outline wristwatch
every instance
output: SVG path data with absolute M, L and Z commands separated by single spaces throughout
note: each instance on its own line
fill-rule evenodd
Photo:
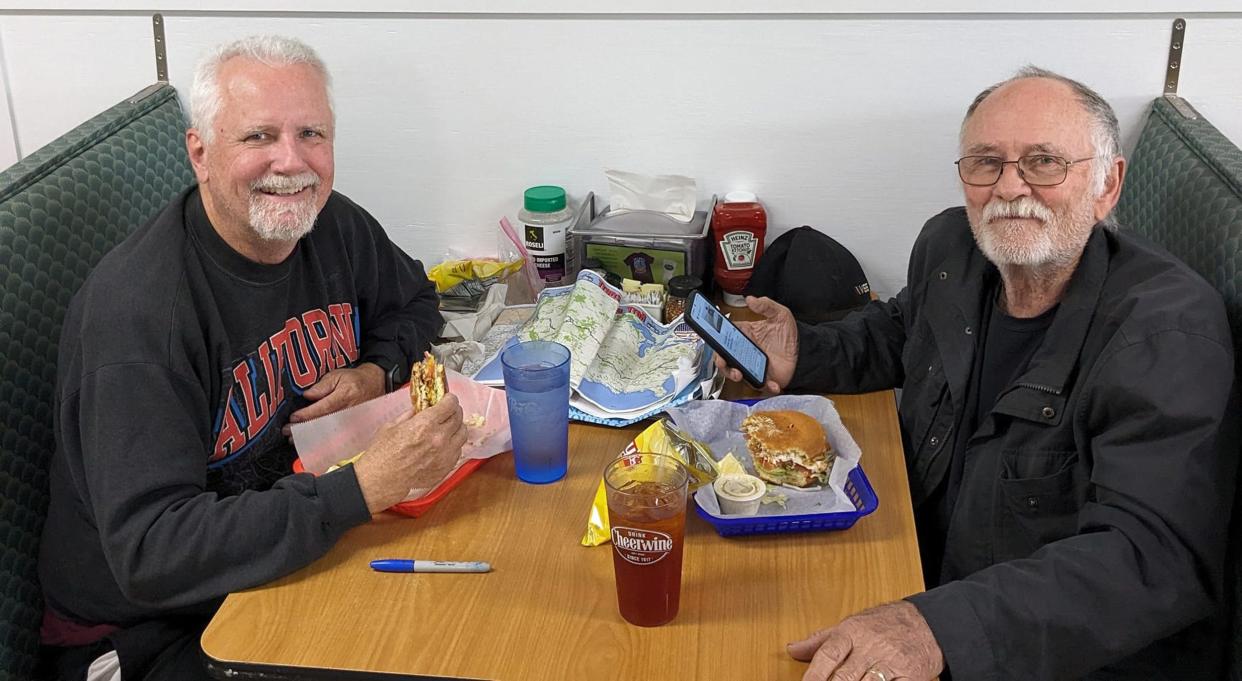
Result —
M 372 362 L 380 367 L 384 372 L 384 394 L 388 394 L 394 391 L 398 386 L 398 375 L 400 364 L 393 364 L 389 367 L 387 361 L 381 360 L 377 360 Z

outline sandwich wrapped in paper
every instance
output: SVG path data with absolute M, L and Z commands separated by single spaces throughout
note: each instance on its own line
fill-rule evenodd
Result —
M 386 395 L 325 416 L 292 426 L 292 435 L 303 469 L 314 474 L 322 474 L 334 465 L 354 460 L 365 454 L 364 450 L 382 427 L 402 414 L 410 411 L 417 400 L 413 379 L 410 390 L 396 390 Z M 442 367 L 431 372 L 445 379 L 444 386 L 433 388 L 435 392 L 452 392 L 460 402 L 466 427 L 467 439 L 460 458 L 453 468 L 453 473 L 469 459 L 485 459 L 510 450 L 511 442 L 507 406 L 504 393 L 482 385 L 456 372 L 444 371 Z M 434 485 L 430 489 L 412 489 L 406 500 L 417 500 L 433 489 Z
M 424 351 L 424 360 L 414 363 L 411 368 L 410 390 L 409 395 L 414 414 L 436 405 L 448 392 L 448 387 L 445 369 L 430 353 Z M 365 454 L 365 449 L 345 459 L 343 459 L 328 467 L 327 473 L 355 462 Z

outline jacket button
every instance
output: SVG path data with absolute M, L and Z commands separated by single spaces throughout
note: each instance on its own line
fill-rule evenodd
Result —
M 966 335 L 972 335 L 973 331 L 972 327 L 968 326 L 966 327 L 965 327 L 964 331 Z
M 1034 496 L 1029 496 L 1026 500 L 1027 507 L 1033 510 L 1038 510 L 1039 506 L 1039 499 Z
M 1050 406 L 1045 406 L 1041 411 L 1042 416 L 1048 419 L 1055 418 L 1056 412 L 1054 408 Z
M 936 436 L 932 436 L 929 441 L 929 444 L 933 447 L 934 447 L 938 446 L 940 439 Z
M 943 271 L 942 270 L 939 274 L 939 278 L 942 280 L 946 280 L 948 276 L 947 272 Z

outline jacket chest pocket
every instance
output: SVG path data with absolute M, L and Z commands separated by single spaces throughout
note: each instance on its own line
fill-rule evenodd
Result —
M 1078 513 L 1085 500 L 1088 474 L 1080 465 L 1077 453 L 1072 451 L 1027 451 L 1003 450 L 996 504 L 996 522 L 994 528 L 994 562 L 1027 557 L 1044 545 L 1075 534 L 1078 529 Z

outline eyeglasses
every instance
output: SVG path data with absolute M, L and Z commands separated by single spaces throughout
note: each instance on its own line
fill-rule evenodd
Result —
M 1069 160 L 1056 156 L 1044 154 L 1034 154 L 1021 157 L 1014 161 L 1006 161 L 999 157 L 982 155 L 965 156 L 956 161 L 960 178 L 965 184 L 973 186 L 993 186 L 1001 178 L 1005 164 L 1015 164 L 1020 178 L 1030 185 L 1043 187 L 1061 185 L 1067 178 L 1068 170 L 1071 165 L 1095 159 L 1091 157 L 1074 160 Z

